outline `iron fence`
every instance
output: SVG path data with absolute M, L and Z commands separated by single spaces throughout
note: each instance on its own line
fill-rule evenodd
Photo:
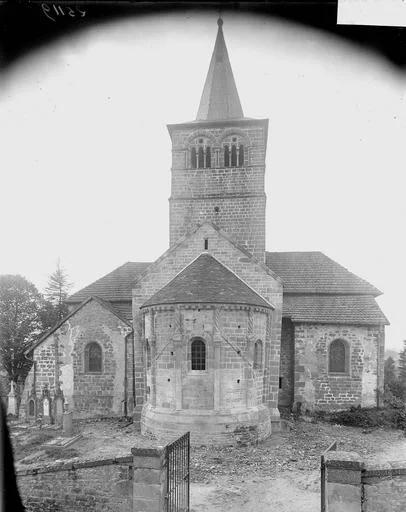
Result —
M 165 457 L 166 472 L 167 476 L 166 499 L 166 512 L 189 512 L 190 502 L 190 432 L 188 432 L 170 444 L 166 446 Z
M 321 483 L 321 512 L 327 512 L 326 487 L 326 473 L 325 456 L 329 451 L 333 451 L 337 450 L 337 441 L 332 442 L 328 447 L 321 455 L 320 473 Z

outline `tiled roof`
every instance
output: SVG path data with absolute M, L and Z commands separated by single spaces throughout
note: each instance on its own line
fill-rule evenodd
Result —
M 68 303 L 78 303 L 93 295 L 109 301 L 132 301 L 132 291 L 133 285 L 138 278 L 146 269 L 151 264 L 144 262 L 127 262 L 121 266 L 86 287 L 71 295 L 67 300 Z
M 218 21 L 218 31 L 216 40 L 198 111 L 197 118 L 198 121 L 226 120 L 227 119 L 239 119 L 243 118 L 243 113 L 229 58 L 224 38 L 222 27 L 223 22 L 220 18 Z
M 74 315 L 88 303 L 93 300 L 100 304 L 102 306 L 107 309 L 130 327 L 131 327 L 131 319 L 126 318 L 122 313 L 115 308 L 111 303 L 104 300 L 99 297 L 93 296 L 89 296 L 84 300 L 76 307 L 71 311 L 63 318 L 41 336 L 38 341 L 34 343 L 31 347 L 23 353 L 27 354 L 31 352 L 46 339 L 58 329 L 70 318 Z
M 363 295 L 363 294 L 376 296 L 382 294 L 379 290 L 366 281 L 352 273 L 322 253 L 320 252 L 266 252 L 266 264 L 278 275 L 283 279 L 284 293 L 325 294 L 352 294 Z
M 320 252 L 266 252 L 266 262 L 270 269 L 282 278 L 284 286 L 284 316 L 291 316 L 294 321 L 312 321 L 317 322 L 379 324 L 388 322 L 372 297 L 381 294 L 375 287 L 352 273 Z M 184 277 L 179 287 L 170 286 L 169 291 L 165 287 L 145 304 L 151 304 L 156 301 L 207 302 L 250 303 L 264 300 L 212 257 L 214 262 L 208 274 L 209 279 L 204 275 L 203 262 L 199 274 L 195 266 L 196 273 L 188 272 L 188 281 Z M 128 262 L 105 276 L 69 297 L 68 303 L 79 303 L 91 296 L 96 296 L 113 303 L 114 307 L 127 321 L 132 320 L 131 305 L 133 285 L 151 263 Z M 218 272 L 222 276 L 224 286 L 219 286 L 220 281 L 213 277 Z M 240 289 L 237 294 L 234 285 Z
M 358 296 L 352 295 L 347 296 L 341 295 L 336 296 L 326 295 L 284 295 L 283 302 L 283 316 L 291 318 L 293 322 L 303 322 L 353 324 L 365 324 L 370 325 L 383 324 L 387 325 L 389 323 L 372 296 L 362 295 Z
M 207 253 L 203 253 L 186 267 L 165 286 L 149 299 L 142 307 L 162 304 L 193 303 L 217 303 L 254 305 L 269 308 L 270 304 L 217 260 Z

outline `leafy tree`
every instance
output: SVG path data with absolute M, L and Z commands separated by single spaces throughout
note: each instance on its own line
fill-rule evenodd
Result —
M 397 379 L 395 364 L 395 362 L 393 358 L 389 356 L 385 361 L 384 364 L 384 383 L 389 386 L 393 384 Z
M 59 321 L 68 314 L 68 308 L 65 303 L 69 290 L 72 286 L 65 271 L 61 266 L 60 261 L 58 258 L 56 270 L 50 275 L 47 286 L 45 289 L 45 297 L 54 307 L 56 312 L 54 324 Z
M 406 340 L 404 340 L 403 343 L 404 347 L 402 351 L 400 352 L 399 357 L 399 361 L 398 365 L 399 369 L 399 381 L 403 389 L 406 391 Z
M 397 399 L 403 399 L 404 394 L 404 390 L 402 385 L 397 375 L 395 362 L 393 358 L 389 356 L 385 361 L 384 366 L 384 383 L 385 387 L 386 399 L 391 400 L 393 396 Z
M 24 353 L 38 337 L 44 328 L 40 314 L 43 303 L 43 298 L 34 285 L 23 277 L 19 275 L 1 275 L 0 280 L 0 365 L 7 373 L 9 378 L 17 383 L 22 383 L 30 366 L 29 361 L 25 358 Z

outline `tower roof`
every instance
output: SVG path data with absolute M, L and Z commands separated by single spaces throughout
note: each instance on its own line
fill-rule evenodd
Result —
M 235 119 L 240 119 L 244 117 L 228 54 L 222 29 L 223 21 L 220 17 L 218 20 L 218 32 L 209 68 L 204 87 L 196 119 L 198 121 L 209 121 Z

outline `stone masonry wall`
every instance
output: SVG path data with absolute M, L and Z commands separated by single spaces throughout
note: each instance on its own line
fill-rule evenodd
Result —
M 382 382 L 378 363 L 384 342 L 382 334 L 382 329 L 378 326 L 353 326 L 326 324 L 295 324 L 295 389 L 294 402 L 301 402 L 304 410 L 321 409 L 339 409 L 347 408 L 353 405 L 371 406 L 376 404 L 376 388 L 382 388 Z M 338 338 L 347 341 L 349 349 L 349 371 L 341 375 L 337 374 L 330 374 L 328 368 L 328 355 L 329 343 Z
M 325 456 L 327 469 L 326 488 L 326 498 L 327 510 L 333 512 L 404 512 L 406 502 L 406 461 L 371 462 L 365 461 L 355 452 L 330 452 Z
M 23 408 L 26 407 L 28 397 L 31 393 L 34 382 L 34 370 L 36 383 L 35 389 L 38 401 L 45 387 L 49 390 L 52 399 L 58 380 L 65 399 L 70 405 L 75 417 L 82 417 L 119 415 L 123 413 L 124 385 L 124 348 L 127 325 L 111 312 L 96 301 L 91 300 L 65 322 L 36 348 L 33 356 L 36 363 L 36 369 L 32 368 L 26 380 L 23 396 Z M 84 360 L 85 347 L 90 342 L 98 342 L 102 348 L 102 373 L 89 373 L 85 371 Z M 131 344 L 128 344 L 130 349 L 127 355 L 129 367 L 131 363 Z M 131 380 L 127 389 L 131 390 Z M 130 378 L 132 372 L 128 372 Z
M 133 456 L 114 459 L 69 463 L 56 463 L 38 468 L 17 471 L 17 483 L 27 512 L 90 512 L 98 510 L 109 512 L 133 512 Z
M 255 340 L 261 340 L 264 348 L 266 336 L 266 314 L 261 312 L 254 313 L 253 332 L 248 334 L 248 310 L 240 309 L 224 309 L 219 316 L 222 334 L 230 341 L 234 348 L 221 338 L 219 344 L 220 351 L 219 358 L 220 378 L 217 408 L 225 411 L 258 405 L 264 401 L 264 368 L 262 363 L 258 368 L 253 369 L 253 345 Z M 213 309 L 208 307 L 192 308 L 181 308 L 184 327 L 184 333 L 180 348 L 181 352 L 181 383 L 180 402 L 182 409 L 214 409 L 215 364 L 213 332 Z M 149 397 L 155 396 L 155 406 L 176 409 L 176 379 L 175 372 L 176 350 L 171 339 L 175 334 L 175 311 L 163 308 L 155 313 L 156 352 L 158 356 L 156 363 L 156 389 L 151 389 Z M 194 337 L 201 337 L 206 345 L 206 371 L 192 371 L 190 367 L 190 344 Z M 238 355 L 236 350 L 242 351 Z
M 364 464 L 364 470 L 361 475 L 363 487 L 363 495 L 364 495 L 362 512 L 403 512 L 406 507 L 406 461 L 395 461 L 372 464 Z
M 140 318 L 140 306 L 156 292 L 168 283 L 180 271 L 204 251 L 204 240 L 209 239 L 209 253 L 215 257 L 233 271 L 250 286 L 259 293 L 274 306 L 270 331 L 269 346 L 264 348 L 264 363 L 265 375 L 264 379 L 265 401 L 271 410 L 273 416 L 279 418 L 277 403 L 279 380 L 280 331 L 282 302 L 282 283 L 264 265 L 253 260 L 235 245 L 221 232 L 209 224 L 204 224 L 187 237 L 181 240 L 150 266 L 145 274 L 135 285 L 133 292 L 133 318 Z M 141 405 L 145 400 L 145 389 L 143 384 L 144 372 L 144 359 L 142 339 L 142 335 L 140 331 L 136 338 L 136 377 L 140 379 L 137 383 L 137 404 L 138 416 L 141 412 Z
M 117 512 L 157 512 L 166 510 L 167 476 L 166 454 L 169 447 L 160 447 L 150 441 L 145 447 L 135 447 L 131 449 L 131 455 L 108 458 L 54 462 L 46 465 L 36 464 L 17 470 L 17 483 L 27 512 L 94 512 L 98 511 Z
M 280 373 L 281 383 L 279 391 L 279 395 L 278 404 L 281 406 L 288 407 L 292 406 L 294 397 L 294 354 L 295 350 L 294 343 L 294 326 L 290 319 L 284 318 L 282 321 L 281 342 L 280 363 Z
M 240 123 L 235 126 L 199 126 L 193 125 L 188 128 L 184 126 L 171 128 L 171 136 L 173 145 L 172 174 L 172 189 L 170 201 L 170 246 L 174 245 L 179 238 L 193 230 L 197 224 L 206 221 L 213 222 L 262 261 L 264 261 L 265 241 L 265 210 L 266 200 L 264 188 L 266 141 L 266 124 L 263 120 Z M 212 157 L 211 167 L 207 169 L 191 169 L 189 155 L 191 146 L 198 137 L 203 137 L 211 147 Z M 244 145 L 244 167 L 224 167 L 223 154 L 223 141 L 234 135 L 240 143 Z

